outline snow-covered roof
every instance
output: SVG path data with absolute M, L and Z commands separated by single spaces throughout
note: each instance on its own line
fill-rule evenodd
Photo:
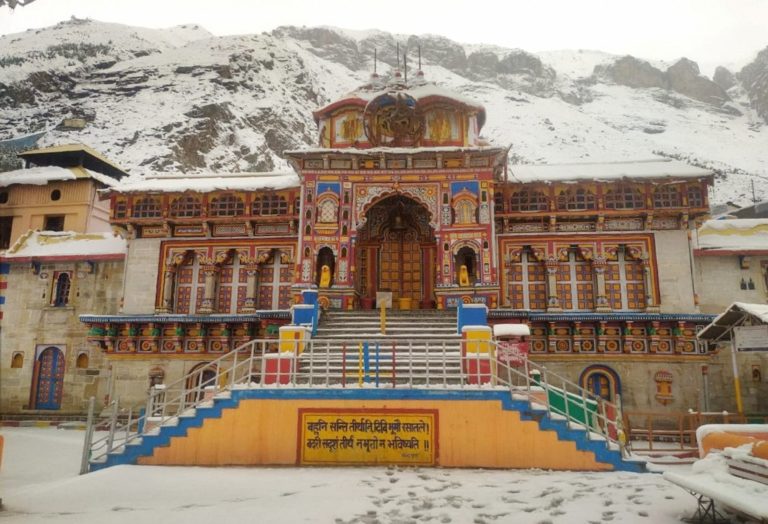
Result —
M 529 165 L 513 165 L 509 167 L 509 180 L 513 182 L 529 183 L 534 182 L 573 182 L 585 180 L 604 181 L 627 179 L 659 179 L 700 178 L 714 175 L 711 171 L 669 159 L 649 159 L 647 160 L 596 163 L 549 164 Z
M 698 249 L 711 252 L 726 251 L 768 251 L 768 219 L 732 219 L 728 220 L 707 220 L 698 231 Z
M 702 340 L 715 341 L 719 340 L 733 328 L 742 324 L 747 316 L 751 316 L 763 323 L 768 324 L 768 304 L 756 304 L 750 303 L 734 302 L 722 313 L 718 316 L 696 336 Z
M 530 336 L 530 327 L 526 324 L 519 323 L 515 324 L 509 323 L 511 324 L 497 324 L 493 326 L 493 333 L 495 337 L 512 336 Z
M 242 191 L 249 191 L 271 189 L 284 189 L 300 186 L 299 176 L 294 172 L 266 172 L 264 173 L 246 173 L 207 175 L 156 175 L 137 180 L 128 180 L 113 187 L 108 191 L 117 193 L 156 192 L 182 192 L 189 191 L 203 193 L 225 190 Z
M 343 96 L 339 99 L 315 111 L 316 116 L 340 105 L 343 102 L 359 102 L 366 103 L 382 95 L 389 93 L 401 93 L 412 97 L 417 101 L 435 97 L 450 99 L 467 106 L 484 111 L 484 107 L 479 102 L 436 84 L 418 79 L 406 87 L 403 81 L 387 84 L 367 84 Z
M 107 186 L 113 186 L 118 183 L 114 178 L 80 167 L 65 168 L 56 166 L 45 166 L 43 167 L 35 167 L 27 169 L 20 169 L 12 171 L 0 173 L 0 187 L 7 187 L 15 184 L 38 185 L 44 185 L 50 182 L 80 179 L 91 178 Z
M 97 256 L 114 255 L 124 256 L 126 252 L 126 240 L 111 233 L 80 233 L 70 232 L 34 231 L 30 230 L 27 234 L 21 236 L 2 256 L 6 259 L 24 259 L 34 257 L 40 259 L 62 257 L 76 257 L 84 259 Z
M 288 150 L 284 151 L 284 155 L 316 154 L 354 154 L 362 156 L 378 156 L 382 154 L 405 154 L 434 153 L 477 152 L 501 152 L 505 149 L 493 146 L 438 146 L 436 147 L 375 147 L 362 149 L 354 148 L 310 148 L 310 147 L 294 150 Z

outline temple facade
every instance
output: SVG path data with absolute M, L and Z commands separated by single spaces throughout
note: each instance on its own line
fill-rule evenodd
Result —
M 115 315 L 107 304 L 79 317 L 88 330 L 87 340 L 109 366 L 108 396 L 140 403 L 149 385 L 173 381 L 251 339 L 276 337 L 278 327 L 290 321 L 289 307 L 300 300 L 302 289 L 318 288 L 320 305 L 327 310 L 372 309 L 383 292 L 392 297 L 392 308 L 451 310 L 461 304 L 485 304 L 490 323 L 526 323 L 531 327 L 530 357 L 607 398 L 621 395 L 627 409 L 682 410 L 702 407 L 702 368 L 726 382 L 728 369 L 714 349 L 696 340 L 696 333 L 713 318 L 700 312 L 692 233 L 709 212 L 708 188 L 713 182 L 712 172 L 665 159 L 568 165 L 508 165 L 507 148 L 491 145 L 480 136 L 487 114 L 479 103 L 426 82 L 420 73 L 408 83 L 397 72 L 386 81 L 374 76 L 367 85 L 314 112 L 319 137 L 315 146 L 285 153 L 296 171 L 285 173 L 240 173 L 214 176 L 160 175 L 112 186 L 101 193 L 109 203 L 111 225 L 127 239 L 122 300 Z M 705 400 L 711 409 L 727 409 L 731 400 L 726 387 Z

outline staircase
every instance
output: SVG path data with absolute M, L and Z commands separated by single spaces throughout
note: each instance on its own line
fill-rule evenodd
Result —
M 460 384 L 462 380 L 461 367 L 461 336 L 457 334 L 456 311 L 416 310 L 412 311 L 387 311 L 385 333 L 381 334 L 381 320 L 379 311 L 330 311 L 321 321 L 312 344 L 300 358 L 299 371 L 312 385 L 341 383 L 374 382 L 396 385 Z

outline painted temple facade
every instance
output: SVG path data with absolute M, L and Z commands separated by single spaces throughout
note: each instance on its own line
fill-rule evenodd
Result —
M 713 316 L 700 313 L 692 233 L 709 212 L 708 189 L 714 181 L 712 172 L 665 159 L 618 163 L 555 165 L 508 165 L 507 149 L 488 144 L 480 135 L 486 119 L 485 109 L 474 101 L 426 82 L 421 74 L 408 83 L 396 73 L 388 81 L 374 76 L 367 85 L 314 112 L 319 137 L 314 147 L 284 153 L 295 173 L 240 173 L 212 176 L 159 175 L 110 187 L 101 194 L 110 204 L 110 224 L 128 240 L 119 313 L 106 306 L 79 317 L 88 330 L 87 341 L 103 355 L 111 370 L 101 389 L 109 396 L 139 403 L 150 384 L 173 381 L 249 340 L 275 336 L 304 289 L 318 288 L 322 307 L 329 309 L 370 309 L 380 293 L 391 293 L 394 308 L 448 310 L 467 303 L 486 304 L 490 323 L 525 323 L 531 325 L 531 357 L 607 398 L 621 394 L 627 408 L 685 410 L 701 406 L 702 366 L 710 365 L 710 380 L 727 379 L 728 365 L 720 365 L 716 351 L 698 342 L 695 335 Z M 727 390 L 708 404 L 713 410 L 731 406 Z

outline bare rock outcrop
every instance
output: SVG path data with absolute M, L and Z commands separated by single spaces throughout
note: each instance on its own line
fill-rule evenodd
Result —
M 768 47 L 759 52 L 756 58 L 751 63 L 747 65 L 738 73 L 738 77 L 747 93 L 750 101 L 751 105 L 760 116 L 768 123 Z
M 738 83 L 733 73 L 726 68 L 722 66 L 718 66 L 715 70 L 713 77 L 713 82 L 726 91 Z
M 723 88 L 707 78 L 701 75 L 698 65 L 694 62 L 686 58 L 682 58 L 667 69 L 666 76 L 668 80 L 669 88 L 690 98 L 714 105 L 719 106 L 730 99 Z

